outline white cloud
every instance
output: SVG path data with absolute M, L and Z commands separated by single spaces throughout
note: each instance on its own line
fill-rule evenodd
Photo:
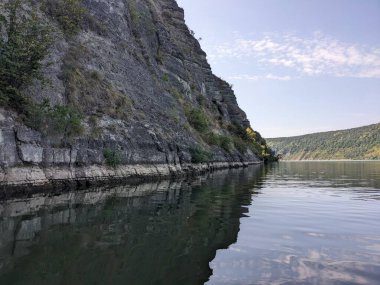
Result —
M 293 35 L 273 36 L 267 36 L 259 40 L 243 39 L 238 39 L 230 43 L 216 46 L 212 48 L 209 56 L 212 61 L 217 61 L 223 59 L 253 59 L 257 65 L 268 67 L 281 67 L 298 74 L 311 76 L 324 75 L 339 77 L 374 78 L 380 78 L 380 48 L 376 48 L 355 44 L 345 43 L 316 32 L 312 38 L 301 38 Z M 289 77 L 274 76 L 272 78 L 264 75 L 257 78 L 274 79 L 288 78 Z M 250 76 L 253 78 L 244 78 L 254 80 L 255 76 Z
M 261 75 L 249 75 L 243 74 L 245 75 L 237 75 L 228 77 L 228 79 L 235 80 L 251 80 L 255 81 L 260 80 L 273 80 L 288 81 L 292 79 L 295 79 L 290 76 L 279 76 L 271 74 Z

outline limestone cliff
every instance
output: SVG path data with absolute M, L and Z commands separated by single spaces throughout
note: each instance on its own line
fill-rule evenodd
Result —
M 25 18 L 35 17 L 52 32 L 52 44 L 41 62 L 42 75 L 19 87 L 23 100 L 33 107 L 23 108 L 9 100 L 0 101 L 0 180 L 3 184 L 33 182 L 45 183 L 55 179 L 73 179 L 115 176 L 119 177 L 142 174 L 146 168 L 153 173 L 166 175 L 187 170 L 194 163 L 202 163 L 223 166 L 233 163 L 243 164 L 262 160 L 266 149 L 265 142 L 258 133 L 252 132 L 245 113 L 239 108 L 233 91 L 228 83 L 214 75 L 199 44 L 185 24 L 183 11 L 174 0 L 44 0 L 21 4 L 17 12 Z M 7 40 L 5 23 L 2 28 L 3 47 Z M 1 5 L 3 19 L 9 18 L 9 12 Z M 1 95 L 6 98 L 7 94 L 3 84 Z M 0 45 L 0 60 L 4 60 Z

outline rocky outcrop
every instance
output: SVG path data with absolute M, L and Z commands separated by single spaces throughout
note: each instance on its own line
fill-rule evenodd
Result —
M 0 184 L 46 183 L 50 181 L 66 179 L 73 180 L 140 175 L 153 175 L 166 176 L 200 170 L 258 163 L 261 159 L 248 148 L 242 152 L 231 141 L 229 149 L 215 145 L 209 145 L 205 138 L 190 121 L 188 114 L 195 110 L 203 113 L 208 123 L 207 132 L 227 137 L 235 136 L 227 127 L 237 125 L 244 129 L 250 126 L 245 114 L 239 107 L 230 85 L 214 75 L 199 44 L 185 24 L 183 11 L 174 0 L 82 0 L 81 4 L 87 16 L 81 20 L 78 34 L 67 36 L 54 13 L 40 3 L 32 2 L 41 17 L 55 29 L 55 44 L 47 58 L 44 73 L 46 84 L 37 81 L 23 92 L 38 103 L 46 99 L 53 105 L 69 106 L 78 110 L 81 114 L 82 133 L 70 134 L 65 130 L 57 131 L 53 122 L 46 121 L 44 126 L 34 127 L 31 119 L 27 125 L 10 107 L 0 108 Z M 207 163 L 192 165 L 193 160 L 191 151 L 196 146 L 211 154 Z

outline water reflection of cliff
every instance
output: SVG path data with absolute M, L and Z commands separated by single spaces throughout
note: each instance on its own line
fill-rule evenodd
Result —
M 211 273 L 208 263 L 214 258 L 217 249 L 226 247 L 235 242 L 239 229 L 239 220 L 247 210 L 245 206 L 250 204 L 253 191 L 252 187 L 262 176 L 264 169 L 258 165 L 242 170 L 233 170 L 217 172 L 206 177 L 183 182 L 166 182 L 66 193 L 51 197 L 40 196 L 29 199 L 3 202 L 0 206 L 0 284 L 193 284 L 203 284 Z

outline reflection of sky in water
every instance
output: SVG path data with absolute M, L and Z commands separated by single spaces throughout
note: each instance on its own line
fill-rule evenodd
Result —
M 378 284 L 380 276 L 380 163 L 324 163 L 283 163 L 271 170 L 264 181 L 260 186 L 259 195 L 253 197 L 252 204 L 249 208 L 249 217 L 241 219 L 241 223 L 238 241 L 226 250 L 219 250 L 215 259 L 209 264 L 214 273 L 207 285 L 220 284 L 367 284 Z

